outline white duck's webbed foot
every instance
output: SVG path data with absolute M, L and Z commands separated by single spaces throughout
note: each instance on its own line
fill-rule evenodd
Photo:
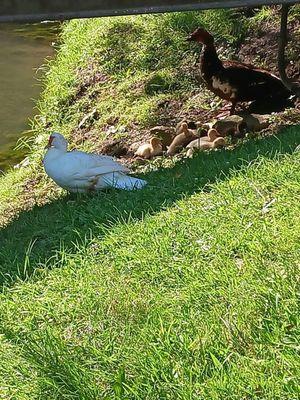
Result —
M 99 178 L 98 177 L 94 177 L 90 179 L 89 180 L 89 184 L 88 191 L 91 192 L 96 190 L 96 187 L 98 183 Z

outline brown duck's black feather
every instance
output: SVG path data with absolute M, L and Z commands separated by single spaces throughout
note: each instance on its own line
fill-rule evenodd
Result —
M 291 94 L 288 89 L 284 86 L 280 79 L 266 71 L 264 71 L 257 69 L 252 69 L 239 66 L 230 66 L 220 71 L 219 78 L 227 81 L 230 86 L 237 89 L 235 97 L 236 101 L 251 101 L 263 98 L 288 98 Z

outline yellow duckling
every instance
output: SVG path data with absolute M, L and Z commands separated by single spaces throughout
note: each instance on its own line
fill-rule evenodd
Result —
M 155 156 L 160 155 L 162 154 L 163 150 L 162 144 L 160 140 L 156 137 L 152 137 L 149 143 L 146 143 L 140 146 L 135 153 L 135 156 L 138 156 L 147 159 L 149 159 Z
M 175 154 L 188 144 L 193 140 L 194 140 L 198 137 L 197 136 L 194 131 L 188 128 L 188 124 L 184 121 L 181 125 L 176 127 L 177 134 L 170 145 L 167 152 L 167 155 L 171 156 Z
M 220 148 L 225 146 L 225 140 L 222 136 L 221 138 L 216 130 L 217 129 L 210 129 L 207 136 L 202 137 L 192 141 L 187 146 L 188 149 L 187 154 L 188 157 L 192 157 L 193 154 L 196 149 L 201 150 L 208 150 L 213 149 Z

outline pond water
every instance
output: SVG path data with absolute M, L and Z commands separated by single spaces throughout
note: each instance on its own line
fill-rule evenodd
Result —
M 35 104 L 39 97 L 41 89 L 40 79 L 42 75 L 42 69 L 39 68 L 45 63 L 46 59 L 52 56 L 54 52 L 53 43 L 57 36 L 58 28 L 58 24 L 54 23 L 41 23 L 39 24 L 28 24 L 24 25 L 16 24 L 0 24 L 0 138 L 0 170 L 5 171 L 9 166 L 13 166 L 24 157 L 24 150 L 16 150 L 14 149 L 18 141 L 25 131 L 30 129 L 30 120 L 37 112 Z

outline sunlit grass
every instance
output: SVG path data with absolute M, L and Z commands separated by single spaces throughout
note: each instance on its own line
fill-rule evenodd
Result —
M 199 84 L 189 71 L 189 66 L 195 62 L 195 49 L 184 39 L 196 26 L 203 25 L 212 30 L 218 40 L 226 40 L 233 44 L 243 33 L 242 24 L 234 18 L 234 13 L 229 10 L 214 10 L 200 13 L 178 13 L 172 14 L 78 20 L 74 20 L 64 24 L 59 40 L 58 51 L 55 58 L 44 66 L 44 90 L 38 105 L 39 113 L 33 123 L 33 135 L 28 140 L 28 145 L 32 150 L 29 155 L 30 169 L 24 173 L 28 179 L 18 181 L 18 200 L 9 204 L 2 202 L 2 212 L 0 216 L 0 225 L 4 225 L 13 214 L 4 211 L 10 209 L 20 210 L 32 207 L 23 188 L 30 185 L 38 203 L 47 202 L 48 197 L 52 197 L 53 189 L 46 180 L 44 175 L 40 176 L 43 151 L 49 132 L 58 131 L 69 137 L 71 149 L 78 126 L 83 117 L 93 110 L 97 110 L 97 117 L 86 127 L 92 134 L 93 139 L 80 144 L 76 143 L 76 147 L 91 151 L 98 147 L 105 136 L 105 128 L 112 125 L 124 128 L 129 136 L 132 129 L 148 128 L 160 122 L 158 107 L 159 101 L 174 99 L 183 101 L 183 106 L 195 89 L 199 90 Z M 6 184 L 0 186 L 0 200 L 4 195 Z M 9 180 L 15 180 L 11 171 Z

